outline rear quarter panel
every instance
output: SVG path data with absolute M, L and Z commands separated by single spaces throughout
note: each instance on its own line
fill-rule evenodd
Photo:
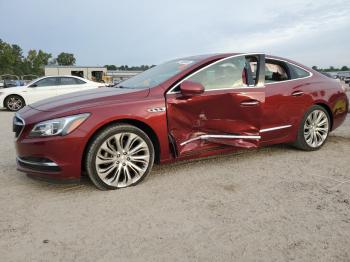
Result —
M 332 131 L 338 127 L 342 124 L 346 117 L 348 111 L 349 103 L 345 91 L 337 80 L 331 79 L 316 72 L 315 75 L 315 79 L 312 84 L 309 88 L 309 94 L 312 98 L 314 104 L 318 104 L 326 106 L 329 110 L 330 115 L 332 120 Z
M 332 120 L 332 130 L 338 127 L 345 120 L 348 109 L 348 100 L 344 91 L 339 82 L 322 75 L 311 69 L 307 69 L 313 73 L 311 77 L 303 79 L 287 82 L 283 85 L 280 85 L 279 89 L 272 92 L 277 93 L 273 96 L 270 96 L 271 88 L 276 88 L 273 86 L 266 86 L 267 95 L 266 100 L 267 102 L 264 109 L 264 113 L 267 126 L 272 126 L 279 122 L 293 125 L 290 129 L 283 129 L 279 132 L 287 132 L 285 134 L 281 134 L 277 139 L 274 132 L 272 137 L 267 137 L 262 141 L 261 145 L 291 142 L 295 141 L 297 137 L 297 133 L 305 112 L 312 106 L 316 104 L 324 106 L 328 111 Z M 301 90 L 304 94 L 303 96 L 294 98 L 289 95 L 295 90 Z M 277 107 L 281 105 L 281 109 Z M 288 105 L 288 109 L 284 107 Z

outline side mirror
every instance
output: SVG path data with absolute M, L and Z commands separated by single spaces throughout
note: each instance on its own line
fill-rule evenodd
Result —
M 185 80 L 187 81 L 182 82 L 180 86 L 180 89 L 183 96 L 188 97 L 202 94 L 204 91 L 204 86 L 201 84 L 197 82 L 189 81 Z

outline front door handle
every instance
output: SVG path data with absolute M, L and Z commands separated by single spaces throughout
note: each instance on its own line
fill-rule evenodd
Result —
M 305 92 L 299 91 L 295 91 L 290 95 L 295 96 L 302 96 L 304 93 Z
M 260 102 L 256 100 L 250 100 L 246 101 L 243 101 L 239 104 L 242 106 L 256 106 L 260 104 Z

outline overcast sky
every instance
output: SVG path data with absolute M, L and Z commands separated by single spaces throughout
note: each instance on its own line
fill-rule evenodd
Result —
M 316 65 L 323 67 L 333 66 L 350 65 L 350 0 L 292 0 L 288 1 L 258 0 L 243 1 L 225 0 L 206 1 L 202 0 L 138 0 L 21 0 L 0 0 L 0 38 L 7 42 L 19 44 L 26 52 L 30 49 L 41 49 L 55 56 L 62 51 L 74 53 L 79 65 L 129 64 L 127 65 L 156 64 L 173 58 L 197 54 L 224 52 L 262 52 L 293 59 L 309 66 Z

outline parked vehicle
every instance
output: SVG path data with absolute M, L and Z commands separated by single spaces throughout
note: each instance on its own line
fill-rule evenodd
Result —
M 19 80 L 4 80 L 4 83 L 3 88 L 7 88 L 20 86 Z
M 40 100 L 64 94 L 66 94 L 83 90 L 93 89 L 104 86 L 104 84 L 94 82 L 83 78 L 72 76 L 46 76 L 34 80 L 30 82 L 26 85 L 18 87 L 12 87 L 0 90 L 0 105 L 6 108 L 11 111 L 17 111 L 22 108 L 26 105 L 31 104 Z
M 150 69 L 111 88 L 106 88 L 75 93 L 41 101 L 24 108 L 15 115 L 13 125 L 16 139 L 17 161 L 18 169 L 24 172 L 43 179 L 71 182 L 78 181 L 84 170 L 98 189 L 115 189 L 135 185 L 144 179 L 150 172 L 154 163 L 168 163 L 174 161 L 201 157 L 230 152 L 243 148 L 253 148 L 280 143 L 292 143 L 298 148 L 308 151 L 317 150 L 323 146 L 330 132 L 338 127 L 345 120 L 349 103 L 344 91 L 338 81 L 329 78 L 307 67 L 287 59 L 261 54 L 221 54 L 190 57 L 173 60 Z
M 3 83 L 1 87 L 4 88 L 9 88 L 14 87 L 23 86 L 25 85 L 25 81 L 23 80 L 10 80 L 7 79 L 3 80 Z
M 350 76 L 346 76 L 344 77 L 344 81 L 347 85 L 348 84 L 350 83 Z
M 327 72 L 323 72 L 321 71 L 320 73 L 330 78 L 336 79 L 336 76 L 333 75 Z
M 344 79 L 350 77 L 350 71 L 342 71 L 337 73 L 337 78 L 338 78 L 343 81 L 346 80 Z

